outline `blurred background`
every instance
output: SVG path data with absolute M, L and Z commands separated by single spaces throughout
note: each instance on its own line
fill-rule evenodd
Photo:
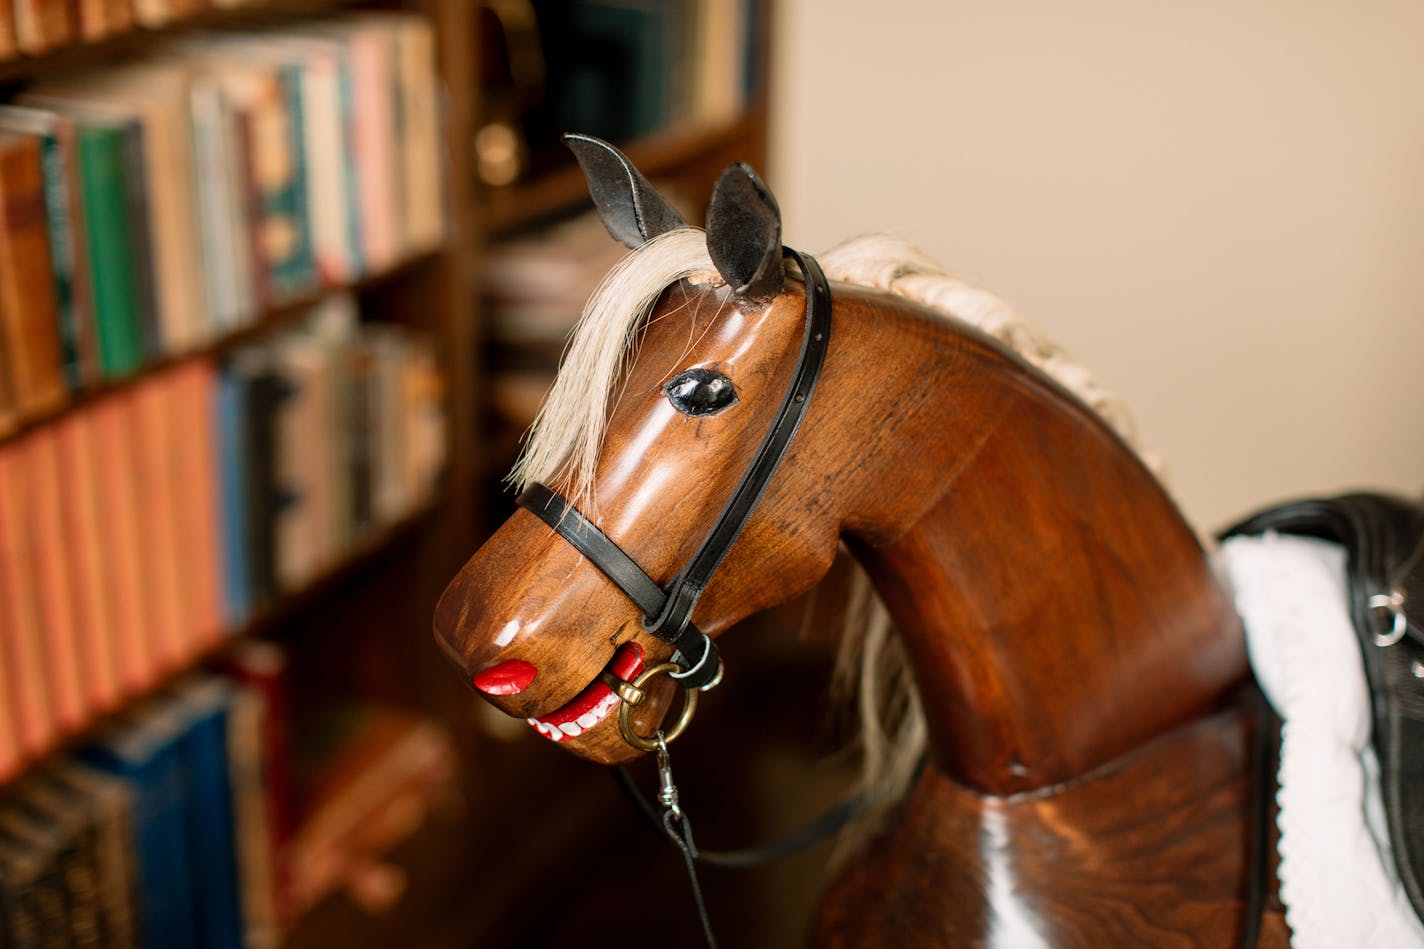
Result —
M 701 942 L 679 861 L 603 774 L 483 706 L 433 646 L 429 618 L 444 584 L 513 506 L 500 486 L 586 296 L 622 253 L 589 212 L 584 182 L 557 136 L 571 128 L 613 139 L 695 222 L 719 171 L 738 158 L 760 169 L 780 200 L 788 243 L 815 252 L 865 231 L 894 231 L 1004 296 L 1127 400 L 1189 518 L 1204 531 L 1287 496 L 1362 486 L 1416 493 L 1424 463 L 1409 367 L 1424 351 L 1416 302 L 1424 297 L 1424 109 L 1417 94 L 1424 15 L 1414 4 L 1087 4 L 789 0 L 0 0 L 0 904 L 0 946 L 549 946 L 620 939 Z M 853 771 L 845 718 L 825 696 L 846 566 L 819 591 L 724 638 L 728 676 L 673 754 L 682 797 L 705 847 L 739 847 L 788 830 L 841 797 Z M 712 916 L 725 945 L 797 944 L 834 863 L 829 842 L 770 869 L 703 872 Z

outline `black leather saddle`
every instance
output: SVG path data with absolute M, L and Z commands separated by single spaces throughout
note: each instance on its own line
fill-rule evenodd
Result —
M 1257 513 L 1224 532 L 1222 537 L 1271 531 L 1319 538 L 1340 544 L 1346 551 L 1351 614 L 1362 656 L 1372 704 L 1372 743 L 1379 760 L 1387 824 L 1398 874 L 1417 915 L 1424 919 L 1424 744 L 1424 507 L 1397 498 L 1374 494 L 1350 494 L 1334 498 L 1292 502 Z

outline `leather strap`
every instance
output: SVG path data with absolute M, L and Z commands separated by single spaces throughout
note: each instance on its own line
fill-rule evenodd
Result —
M 517 503 L 537 516 L 556 531 L 627 595 L 646 616 L 657 615 L 663 608 L 667 596 L 660 586 L 645 572 L 611 539 L 561 496 L 541 483 L 532 483 L 518 496 Z M 687 624 L 677 638 L 667 640 L 680 654 L 680 664 L 689 669 L 705 666 L 715 675 L 720 660 L 713 641 L 693 625 Z
M 516 501 L 548 524 L 592 562 L 644 612 L 644 628 L 674 647 L 681 670 L 671 675 L 687 688 L 706 689 L 720 679 L 721 663 L 714 643 L 691 623 L 691 615 L 708 583 L 736 540 L 780 464 L 805 415 L 824 363 L 830 339 L 832 302 L 829 285 L 817 261 L 787 247 L 782 253 L 797 264 L 806 281 L 805 327 L 797 366 L 774 421 L 746 472 L 696 552 L 664 590 L 615 543 L 555 491 L 539 483 L 530 484 Z
M 828 282 L 815 259 L 787 247 L 782 254 L 796 263 L 806 280 L 806 313 L 800 357 L 777 416 L 742 479 L 695 554 L 668 586 L 666 603 L 661 611 L 649 614 L 644 628 L 669 642 L 680 635 L 712 577 L 741 532 L 779 466 L 804 417 L 821 372 L 829 343 L 831 324 L 831 296 Z M 676 673 L 673 678 L 689 678 L 691 673 Z

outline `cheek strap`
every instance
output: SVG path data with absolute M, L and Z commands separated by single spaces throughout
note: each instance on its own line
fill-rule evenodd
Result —
M 681 670 L 671 676 L 687 688 L 708 689 L 720 679 L 721 666 L 712 640 L 694 626 L 690 618 L 703 592 L 747 522 L 785 456 L 808 409 L 824 364 L 830 338 L 832 302 L 829 285 L 818 263 L 811 257 L 785 247 L 782 254 L 797 265 L 806 283 L 805 321 L 798 362 L 775 418 L 744 475 L 696 552 L 665 588 L 659 586 L 624 551 L 556 492 L 541 484 L 531 484 L 518 498 L 518 503 L 542 519 L 586 556 L 644 612 L 644 628 L 676 649 Z

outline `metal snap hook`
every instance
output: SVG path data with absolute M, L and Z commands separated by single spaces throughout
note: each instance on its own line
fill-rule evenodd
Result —
M 631 684 L 640 694 L 637 702 L 621 701 L 619 708 L 619 725 L 622 736 L 627 743 L 644 752 L 656 751 L 670 743 L 682 734 L 692 719 L 697 706 L 698 692 L 694 689 L 682 689 L 683 707 L 677 720 L 670 729 L 657 731 L 652 737 L 644 737 L 634 731 L 631 718 L 632 709 L 646 698 L 647 684 L 658 675 L 669 675 L 680 667 L 673 663 L 664 663 L 649 668 L 636 677 Z
M 1371 611 L 1384 610 L 1392 615 L 1392 625 L 1387 633 L 1373 633 L 1373 641 L 1376 646 L 1384 648 L 1394 645 L 1402 639 L 1408 629 L 1408 620 L 1403 609 L 1404 597 L 1401 592 L 1395 591 L 1389 594 L 1375 594 L 1368 599 L 1368 607 Z

